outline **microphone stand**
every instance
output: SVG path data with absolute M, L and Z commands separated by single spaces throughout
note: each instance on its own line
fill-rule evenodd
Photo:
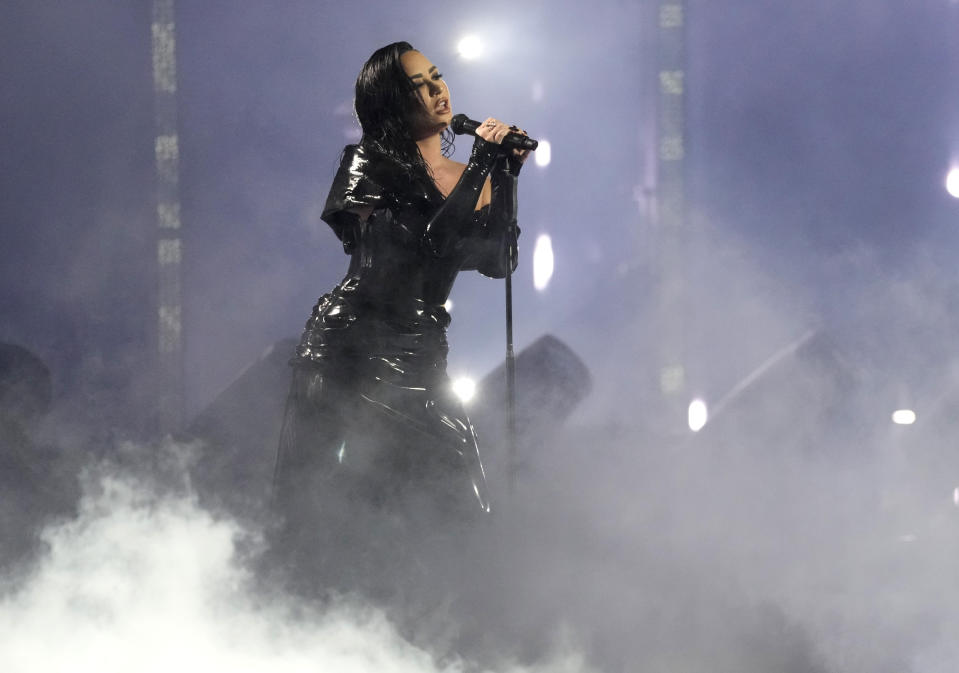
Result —
M 516 218 L 517 206 L 516 184 L 518 169 L 515 173 L 510 170 L 512 201 L 510 211 L 513 215 L 506 229 L 507 242 L 505 284 L 506 324 L 506 363 L 507 411 L 507 473 L 508 495 L 512 496 L 515 489 L 516 473 L 518 468 L 516 438 L 515 383 L 515 361 L 513 341 L 512 296 L 512 270 L 516 260 L 517 234 L 517 222 Z M 480 124 L 463 114 L 453 116 L 451 128 L 456 135 L 467 134 L 474 135 Z M 526 143 L 521 147 L 531 151 L 537 148 L 537 141 L 520 136 L 516 136 Z M 509 147 L 506 151 L 511 152 L 513 148 Z M 514 126 L 513 131 L 519 131 Z
M 515 264 L 517 251 L 516 221 L 517 203 L 515 181 L 511 193 L 512 203 L 511 211 L 515 215 L 507 226 L 506 234 L 507 238 L 505 288 L 506 330 L 506 362 L 507 416 L 507 476 L 508 494 L 511 498 L 515 491 L 517 464 L 515 390 L 515 360 L 513 340 L 512 281 L 512 270 Z M 514 181 L 517 177 L 511 176 Z

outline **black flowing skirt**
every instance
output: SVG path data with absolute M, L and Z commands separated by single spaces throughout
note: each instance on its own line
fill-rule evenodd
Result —
M 274 507 L 279 523 L 277 546 L 303 590 L 356 590 L 395 598 L 400 574 L 408 579 L 420 573 L 419 587 L 434 585 L 444 562 L 437 561 L 458 545 L 456 539 L 489 511 L 485 477 L 473 428 L 461 403 L 452 392 L 446 372 L 448 314 L 440 307 L 415 306 L 399 315 L 375 312 L 336 289 L 318 302 L 292 361 L 293 375 L 278 451 L 274 480 Z
M 285 414 L 274 479 L 274 500 L 283 512 L 311 510 L 329 494 L 375 507 L 392 509 L 430 505 L 442 512 L 489 511 L 489 502 L 474 430 L 460 401 L 453 395 L 446 371 L 448 315 L 442 307 L 429 307 L 418 301 L 406 307 L 393 307 L 389 313 L 375 310 L 338 289 L 320 299 L 309 320 L 293 361 L 293 378 Z

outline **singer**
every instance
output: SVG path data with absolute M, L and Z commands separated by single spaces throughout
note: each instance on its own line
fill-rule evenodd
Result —
M 446 371 L 448 314 L 444 306 L 458 272 L 469 269 L 500 279 L 515 267 L 517 177 L 529 151 L 502 147 L 506 135 L 523 131 L 490 117 L 478 126 L 469 161 L 465 165 L 451 159 L 452 99 L 438 67 L 404 41 L 376 50 L 362 68 L 355 85 L 355 112 L 363 131 L 359 144 L 346 146 L 321 217 L 336 233 L 350 259 L 345 278 L 315 304 L 292 361 L 293 375 L 274 473 L 274 503 L 283 521 L 285 541 L 295 547 L 321 530 L 326 542 L 311 546 L 322 565 L 357 568 L 351 544 L 367 548 L 371 531 L 362 532 L 355 511 L 374 512 L 381 524 L 406 536 L 417 521 L 465 521 L 491 511 L 486 481 L 474 431 L 461 403 L 452 392 Z

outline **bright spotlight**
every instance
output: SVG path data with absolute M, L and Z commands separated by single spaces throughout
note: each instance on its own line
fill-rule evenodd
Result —
M 953 167 L 947 175 L 945 183 L 948 193 L 955 198 L 959 198 L 959 167 Z
M 444 307 L 447 312 L 453 311 L 452 310 L 454 306 L 453 300 L 449 299 L 444 303 Z
M 462 38 L 457 45 L 457 51 L 462 58 L 469 60 L 473 60 L 481 56 L 483 51 L 483 44 L 477 36 L 473 35 L 469 35 Z
M 474 380 L 468 377 L 460 377 L 452 381 L 452 387 L 453 391 L 460 399 L 463 403 L 467 403 L 474 397 L 476 390 L 476 384 Z
M 537 239 L 534 247 L 533 260 L 533 277 L 535 290 L 544 291 L 550 282 L 554 269 L 554 258 L 550 236 L 542 233 Z
M 548 140 L 540 140 L 535 152 L 533 152 L 533 159 L 540 168 L 546 168 L 553 157 L 553 149 Z
M 702 400 L 697 398 L 691 401 L 688 410 L 688 420 L 689 428 L 694 432 L 698 432 L 706 425 L 708 418 L 708 409 L 706 403 Z
M 914 411 L 909 409 L 900 409 L 892 412 L 892 420 L 895 424 L 904 425 L 910 425 L 916 422 L 916 415 Z
M 534 159 L 537 166 L 541 167 L 545 167 L 549 165 L 551 160 L 551 146 L 548 140 L 539 140 L 538 147 L 533 153 Z
M 956 487 L 953 492 L 953 501 L 956 506 L 959 506 L 959 487 Z

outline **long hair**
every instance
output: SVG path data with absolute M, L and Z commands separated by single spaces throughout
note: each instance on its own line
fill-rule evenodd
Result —
M 391 158 L 407 170 L 410 177 L 430 177 L 430 170 L 423 158 L 410 131 L 425 110 L 416 89 L 410 82 L 401 63 L 401 55 L 414 49 L 408 42 L 400 41 L 385 46 L 375 51 L 363 66 L 356 80 L 354 106 L 355 112 L 363 132 L 361 143 Z M 446 157 L 452 152 L 452 131 L 446 128 L 443 139 L 444 143 L 443 152 Z

